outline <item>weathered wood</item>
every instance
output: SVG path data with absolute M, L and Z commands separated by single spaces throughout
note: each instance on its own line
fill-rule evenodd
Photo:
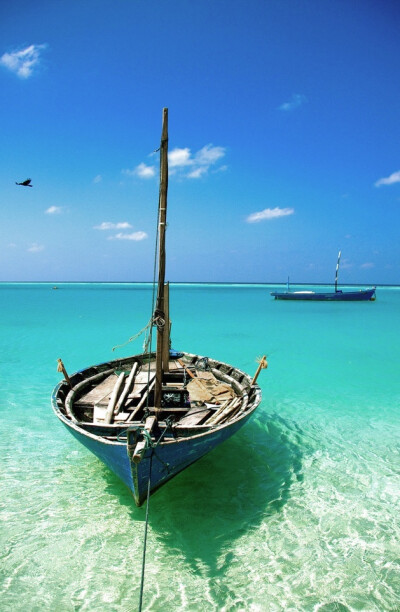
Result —
M 158 290 L 156 303 L 155 318 L 164 318 L 164 325 L 157 325 L 156 375 L 155 400 L 155 409 L 161 409 L 163 373 L 163 346 L 166 334 L 164 296 L 165 272 L 166 264 L 165 241 L 167 210 L 168 172 L 168 109 L 164 107 L 163 114 L 162 131 L 160 149 L 160 177 L 159 216 L 159 227 L 158 231 L 159 237 L 158 270 Z
M 155 377 L 145 392 L 137 407 L 133 410 L 129 417 L 128 416 L 127 422 L 132 421 L 136 415 L 137 415 L 144 404 L 149 394 L 154 387 L 156 382 Z
M 187 368 L 185 364 L 182 360 L 178 358 L 177 361 L 184 370 L 191 378 L 195 378 L 195 375 Z
M 105 424 L 105 418 L 107 410 L 107 406 L 95 405 L 93 411 L 93 424 Z M 127 419 L 130 413 L 126 412 L 119 412 L 116 416 L 114 413 L 113 421 L 114 422 L 106 425 L 110 425 L 118 423 L 119 424 L 124 423 Z
M 105 417 L 105 423 L 108 424 L 112 422 L 113 418 L 114 409 L 119 397 L 125 377 L 125 373 L 123 371 L 119 376 L 116 384 L 115 385 L 109 401 Z
M 150 383 L 154 380 L 155 376 L 155 372 L 141 371 L 135 376 L 134 384 L 129 393 L 126 402 L 128 406 L 132 399 L 141 399 L 143 394 L 147 389 Z
M 101 378 L 105 377 L 112 372 L 113 372 L 113 368 L 105 371 L 98 373 L 82 381 L 75 386 L 68 394 L 65 401 L 65 409 L 68 416 L 74 423 L 78 423 L 78 421 L 73 413 L 72 407 L 77 393 L 87 386 L 92 384 Z
M 57 370 L 58 371 L 63 373 L 65 379 L 70 387 L 71 388 L 73 386 L 65 368 L 64 363 L 63 365 L 62 359 L 59 358 L 57 361 L 58 361 L 58 365 Z
M 119 398 L 114 411 L 114 415 L 116 415 L 120 412 L 124 405 L 132 386 L 136 372 L 138 368 L 138 362 L 135 362 L 132 367 L 131 371 L 125 383 L 125 386 Z
M 162 353 L 162 368 L 164 373 L 169 371 L 169 366 L 170 332 L 169 305 L 169 283 L 167 282 L 164 286 L 164 315 L 165 325 L 163 334 Z
M 192 427 L 197 425 L 201 423 L 205 419 L 211 415 L 213 411 L 210 408 L 201 406 L 197 407 L 193 406 L 186 414 L 186 415 L 181 418 L 177 424 L 177 427 Z
M 213 425 L 221 424 L 233 415 L 240 408 L 241 398 L 236 398 L 225 407 L 225 408 L 212 422 Z
M 132 458 L 133 462 L 137 464 L 141 461 L 145 452 L 147 445 L 147 440 L 144 438 L 137 442 L 135 449 L 133 453 Z M 155 416 L 150 416 L 146 418 L 144 429 L 151 435 L 152 430 L 156 424 L 157 420 Z
M 259 363 L 259 365 L 251 383 L 251 386 L 255 385 L 256 382 L 259 375 L 261 371 L 261 369 L 264 369 L 268 367 L 268 364 L 266 360 L 266 356 L 264 355 L 261 359 Z
M 231 403 L 230 400 L 227 400 L 222 403 L 220 408 L 215 412 L 212 415 L 204 424 L 208 425 L 215 424 L 217 417 L 221 414 L 222 414 L 226 407 Z
M 93 404 L 91 405 L 102 404 L 107 406 L 113 389 L 119 377 L 114 373 L 114 370 L 111 370 L 111 374 L 107 376 L 104 380 L 92 389 L 87 393 L 81 396 L 76 402 L 77 405 L 84 404 Z

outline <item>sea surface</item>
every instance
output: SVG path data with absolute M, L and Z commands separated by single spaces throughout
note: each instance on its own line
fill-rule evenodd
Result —
M 143 611 L 321 611 L 395 611 L 400 609 L 400 287 L 377 287 L 377 301 L 362 303 L 311 303 L 274 301 L 270 295 L 273 285 L 242 285 L 172 284 L 171 289 L 172 347 L 220 359 L 253 374 L 257 357 L 267 353 L 269 366 L 259 377 L 264 399 L 250 422 L 236 435 L 164 486 L 150 498 Z M 4 612 L 134 611 L 138 609 L 146 509 L 136 507 L 128 490 L 105 466 L 74 439 L 51 412 L 50 394 L 62 375 L 57 372 L 57 358 L 62 358 L 69 373 L 102 361 L 142 351 L 143 336 L 113 353 L 113 346 L 122 344 L 146 325 L 152 312 L 152 285 L 61 283 L 56 291 L 50 283 L 0 283 L 0 482 L 0 609 Z

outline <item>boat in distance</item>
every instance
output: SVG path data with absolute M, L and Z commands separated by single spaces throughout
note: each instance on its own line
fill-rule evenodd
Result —
M 341 251 L 339 251 L 336 269 L 334 291 L 317 291 L 315 292 L 310 290 L 290 291 L 288 279 L 287 291 L 279 291 L 271 292 L 271 296 L 278 300 L 292 300 L 315 301 L 374 301 L 376 298 L 376 287 L 372 287 L 367 289 L 351 290 L 342 290 L 338 289 L 338 274 L 341 255 Z
M 168 173 L 168 110 L 163 108 L 163 122 L 160 151 L 160 189 L 157 226 L 158 243 L 158 281 L 153 283 L 155 299 L 149 322 L 142 331 L 147 330 L 146 348 L 143 353 L 90 366 L 69 376 L 60 358 L 58 370 L 64 374 L 64 378 L 54 389 L 51 400 L 53 410 L 61 422 L 75 438 L 108 466 L 131 490 L 135 503 L 139 506 L 158 488 L 237 432 L 250 418 L 261 402 L 261 390 L 256 381 L 260 371 L 267 366 L 266 357 L 261 358 L 254 377 L 224 362 L 190 353 L 173 351 L 170 347 L 169 284 L 165 282 L 165 243 Z M 157 337 L 156 350 L 152 349 L 153 330 Z
M 374 301 L 376 297 L 375 293 L 377 288 L 373 287 L 368 289 L 363 289 L 352 291 L 340 290 L 328 292 L 300 291 L 271 292 L 271 296 L 272 296 L 279 300 L 292 300 L 315 301 Z

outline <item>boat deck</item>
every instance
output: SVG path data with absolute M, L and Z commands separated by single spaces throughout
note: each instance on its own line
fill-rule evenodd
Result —
M 109 362 L 111 367 L 98 372 L 93 368 L 71 389 L 65 389 L 63 402 L 58 405 L 65 415 L 82 428 L 94 434 L 114 438 L 126 427 L 143 425 L 146 418 L 153 415 L 157 417 L 158 428 L 164 429 L 169 424 L 174 436 L 186 436 L 195 429 L 199 431 L 206 431 L 231 420 L 245 411 L 248 404 L 248 394 L 249 382 L 246 376 L 233 378 L 218 362 L 211 362 L 204 370 L 200 358 L 196 357 L 197 363 L 173 359 L 169 363 L 169 371 L 164 373 L 163 379 L 161 408 L 154 407 L 155 360 L 144 362 L 133 358 L 124 362 Z

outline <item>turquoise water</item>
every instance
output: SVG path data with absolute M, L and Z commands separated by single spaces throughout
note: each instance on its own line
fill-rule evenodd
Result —
M 256 368 L 255 358 L 267 352 L 270 367 L 261 374 L 263 401 L 253 419 L 234 437 L 170 482 L 151 498 L 143 610 L 224 611 L 392 611 L 400 609 L 400 375 L 400 287 L 378 287 L 376 303 L 302 303 L 274 301 L 269 295 L 272 285 L 172 285 L 171 294 L 173 347 L 219 358 L 252 373 Z M 0 285 L 1 320 L 0 353 L 1 400 L 0 460 L 1 468 L 0 513 L 0 608 L 9 611 L 130 611 L 138 608 L 145 508 L 136 508 L 125 486 L 66 432 L 50 410 L 50 393 L 60 377 L 55 369 L 60 356 L 69 372 L 118 356 L 142 351 L 142 338 L 112 354 L 112 347 L 128 339 L 149 321 L 152 296 L 150 285 L 104 284 L 60 284 L 57 292 L 48 284 L 4 284 Z

